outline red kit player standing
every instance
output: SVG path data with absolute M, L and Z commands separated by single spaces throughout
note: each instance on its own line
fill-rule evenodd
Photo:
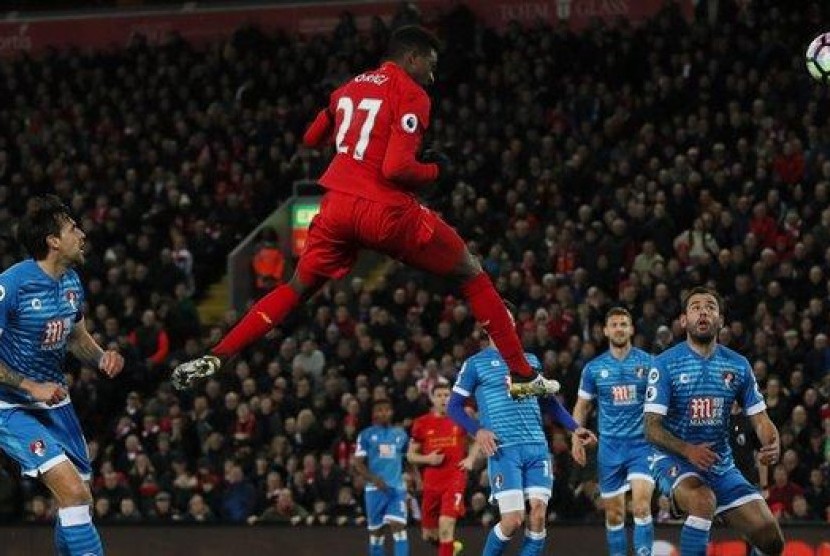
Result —
M 424 540 L 438 543 L 438 556 L 453 556 L 455 547 L 454 533 L 456 520 L 465 514 L 464 495 L 468 470 L 472 469 L 475 458 L 476 444 L 472 445 L 468 456 L 466 431 L 447 416 L 447 406 L 451 393 L 449 384 L 440 384 L 433 387 L 431 397 L 433 405 L 433 411 L 418 418 L 413 422 L 407 458 L 410 463 L 423 466 L 422 532 Z
M 315 294 L 330 279 L 340 279 L 350 271 L 362 247 L 377 250 L 412 266 L 457 282 L 476 319 L 483 324 L 512 371 L 511 393 L 515 396 L 544 395 L 558 392 L 558 382 L 542 378 L 528 366 L 512 319 L 489 278 L 455 230 L 415 198 L 419 188 L 437 180 L 446 168 L 447 157 L 432 152 L 437 162 L 421 162 L 417 158 L 429 120 L 430 100 L 423 87 L 432 83 L 439 44 L 435 36 L 423 28 L 408 25 L 395 31 L 389 41 L 387 61 L 376 69 L 354 77 L 332 93 L 328 107 L 321 110 L 304 135 L 303 142 L 307 147 L 321 147 L 333 138 L 337 152 L 318 183 L 327 190 L 310 228 L 305 249 L 290 281 L 261 298 L 207 355 L 179 365 L 173 373 L 173 384 L 182 390 L 198 379 L 215 374 L 228 359 L 281 323 L 292 310 Z

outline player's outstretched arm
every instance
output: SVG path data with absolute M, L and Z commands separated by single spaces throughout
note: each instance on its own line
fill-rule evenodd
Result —
M 68 339 L 68 347 L 70 352 L 84 364 L 99 370 L 109 377 L 114 377 L 123 370 L 124 360 L 120 354 L 114 350 L 103 350 L 89 333 L 85 325 L 85 320 L 83 317 L 74 327 Z
M 761 412 L 748 416 L 761 444 L 759 455 L 759 462 L 764 465 L 773 465 L 777 463 L 780 453 L 780 438 L 777 428 L 768 415 L 766 411 Z

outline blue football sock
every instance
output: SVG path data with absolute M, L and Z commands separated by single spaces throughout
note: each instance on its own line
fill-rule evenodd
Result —
M 64 541 L 70 556 L 103 556 L 104 552 L 98 532 L 92 523 L 89 505 L 60 508 L 58 512 L 58 518 L 60 522 L 61 536 Z
M 381 536 L 369 535 L 369 556 L 384 556 L 384 543 L 385 537 Z
M 525 536 L 519 556 L 538 556 L 542 554 L 545 545 L 546 537 L 546 530 L 544 529 L 540 532 L 535 532 L 528 530 L 525 532 Z
M 634 528 L 634 548 L 636 556 L 651 556 L 654 539 L 654 529 L 651 515 L 644 518 L 634 518 L 635 527 Z
M 708 542 L 710 533 L 711 521 L 706 519 L 694 516 L 688 516 L 681 530 L 680 547 L 680 551 L 683 556 L 706 556 Z
M 70 556 L 69 548 L 67 544 L 66 540 L 63 535 L 62 527 L 58 518 L 55 524 L 54 535 L 54 539 L 56 551 L 56 556 Z
M 610 556 L 627 556 L 628 544 L 624 522 L 617 525 L 611 525 L 606 522 L 606 537 Z
M 409 546 L 407 534 L 407 530 L 403 530 L 393 534 L 394 546 L 394 556 L 409 556 Z
M 503 552 L 510 540 L 510 537 L 505 536 L 502 532 L 499 524 L 496 524 L 488 535 L 482 554 L 482 556 L 500 556 Z

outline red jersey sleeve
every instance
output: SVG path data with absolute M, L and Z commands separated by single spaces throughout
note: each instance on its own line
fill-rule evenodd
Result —
M 410 434 L 412 441 L 413 441 L 419 444 L 423 444 L 422 431 L 423 427 L 422 424 L 423 422 L 421 418 L 416 418 L 413 422 Z
M 308 147 L 313 148 L 320 146 L 324 143 L 331 137 L 331 133 L 334 120 L 330 111 L 327 108 L 320 111 L 313 122 L 309 126 L 305 132 L 303 138 L 303 144 Z
M 402 97 L 392 121 L 390 135 L 382 166 L 382 173 L 385 178 L 403 185 L 419 186 L 433 182 L 438 177 L 439 167 L 433 163 L 425 164 L 418 161 L 415 156 L 419 152 L 423 135 L 429 124 L 430 101 L 424 90 L 407 87 L 401 91 Z

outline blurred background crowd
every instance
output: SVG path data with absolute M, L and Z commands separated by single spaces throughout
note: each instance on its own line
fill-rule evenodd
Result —
M 403 7 L 389 27 L 378 19 L 364 35 L 346 13 L 331 36 L 287 37 L 242 28 L 228 41 L 197 50 L 174 36 L 162 47 L 148 46 L 139 36 L 123 51 L 99 54 L 70 51 L 0 61 L 0 269 L 24 256 L 13 238 L 15 224 L 32 195 L 55 191 L 72 207 L 87 234 L 91 255 L 82 272 L 88 289 L 86 321 L 101 344 L 117 346 L 128 360 L 124 375 L 111 382 L 93 370 L 70 364 L 71 396 L 86 431 L 94 467 L 95 518 L 100 522 L 258 522 L 362 524 L 362 483 L 350 467 L 357 432 L 369 424 L 370 402 L 383 397 L 393 399 L 396 421 L 406 427 L 429 408 L 428 392 L 436 382 L 452 382 L 462 360 L 478 348 L 474 321 L 452 287 L 399 266 L 377 280 L 350 277 L 327 288 L 304 309 L 232 362 L 226 373 L 190 394 L 175 393 L 168 382 L 171 368 L 210 347 L 239 316 L 230 312 L 220 324 L 202 325 L 195 307 L 208 286 L 222 276 L 227 252 L 290 194 L 293 181 L 318 176 L 332 153 L 306 151 L 297 140 L 336 84 L 380 61 L 391 26 L 419 20 L 419 14 Z M 527 350 L 540 356 L 546 374 L 562 382 L 564 404 L 574 406 L 582 365 L 605 349 L 601 319 L 611 305 L 623 305 L 635 316 L 636 344 L 657 354 L 684 336 L 677 322 L 680 293 L 691 285 L 712 284 L 726 297 L 726 323 L 719 340 L 749 358 L 773 418 L 782 433 L 782 461 L 773 471 L 765 496 L 781 521 L 830 519 L 830 89 L 810 80 L 803 63 L 804 48 L 830 14 L 825 4 L 758 1 L 701 3 L 692 23 L 671 5 L 642 27 L 596 25 L 578 36 L 562 27 L 512 25 L 501 35 L 484 27 L 463 7 L 428 25 L 444 39 L 428 144 L 448 152 L 455 161 L 453 181 L 425 189 L 424 200 L 457 227 L 505 297 L 518 307 L 518 325 Z M 595 467 L 572 464 L 565 432 L 551 428 L 557 478 L 549 520 L 603 522 Z M 47 493 L 5 461 L 0 474 L 0 519 L 52 522 L 53 508 Z M 497 519 L 488 501 L 486 470 L 471 473 L 466 523 L 488 524 Z M 664 499 L 654 502 L 658 520 L 669 519 Z M 420 487 L 417 473 L 407 474 L 414 502 Z

